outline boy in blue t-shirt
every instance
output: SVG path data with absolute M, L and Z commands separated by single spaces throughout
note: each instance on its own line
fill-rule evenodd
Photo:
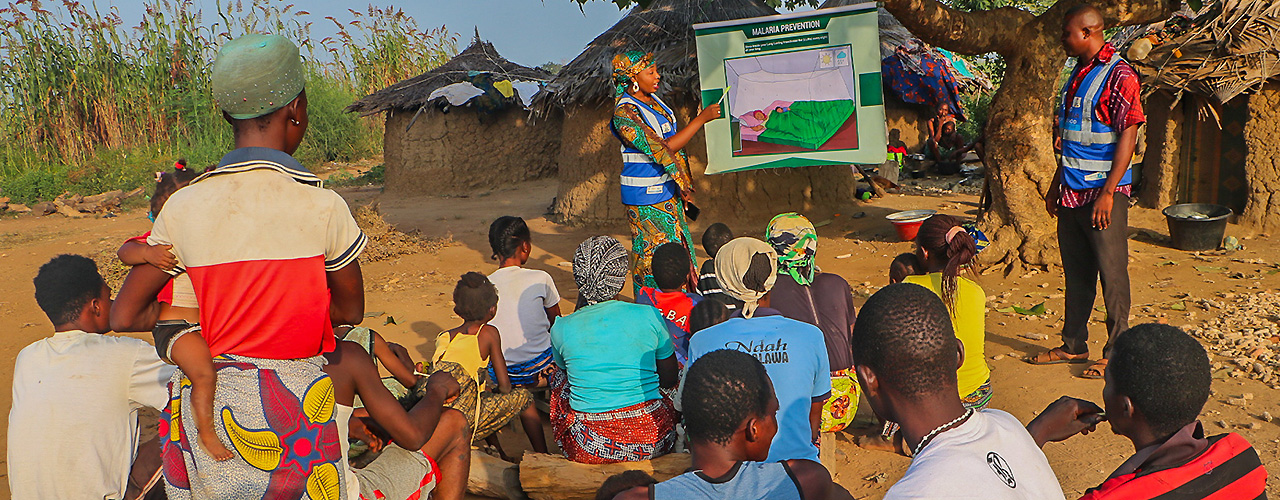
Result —
M 847 491 L 833 484 L 829 472 L 818 461 L 795 459 L 764 463 L 780 423 L 776 420 L 779 404 L 764 366 L 750 355 L 738 351 L 722 349 L 707 354 L 689 368 L 682 397 L 692 463 L 691 471 L 659 483 L 642 474 L 607 480 L 596 497 L 617 500 L 663 500 L 740 499 L 789 500 L 807 498 L 849 497 Z M 627 482 L 636 486 L 619 488 L 610 484 Z
M 675 348 L 677 360 L 681 366 L 687 365 L 688 340 L 690 333 L 690 313 L 693 307 L 703 299 L 700 295 L 685 292 L 683 288 L 688 279 L 692 264 L 687 250 L 679 243 L 672 242 L 661 245 L 655 249 L 652 260 L 652 272 L 658 288 L 642 287 L 636 299 L 637 304 L 651 305 L 657 308 L 665 320 Z
M 773 278 L 758 283 L 760 277 L 773 277 L 777 272 L 777 259 L 773 249 L 762 241 L 749 238 L 738 238 L 726 245 L 717 257 L 716 267 L 726 293 L 744 301 L 745 305 L 728 320 L 700 331 L 689 340 L 689 363 L 696 363 L 701 356 L 719 349 L 737 350 L 752 355 L 763 364 L 775 389 L 780 408 L 777 418 L 779 429 L 769 453 L 768 462 L 796 459 L 819 460 L 817 441 L 821 416 L 821 408 L 831 391 L 829 360 L 823 334 L 816 326 L 784 317 L 777 311 L 769 308 L 769 292 L 774 282 Z M 752 317 L 744 317 L 744 310 Z

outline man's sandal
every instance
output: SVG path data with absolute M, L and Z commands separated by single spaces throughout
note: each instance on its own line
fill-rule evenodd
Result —
M 1086 368 L 1079 377 L 1087 379 L 1103 379 L 1108 362 L 1107 358 L 1103 358 Z
M 1069 354 L 1060 347 L 1038 353 L 1024 359 L 1028 363 L 1038 365 L 1046 365 L 1066 363 L 1085 363 L 1089 361 L 1089 353 L 1075 354 Z

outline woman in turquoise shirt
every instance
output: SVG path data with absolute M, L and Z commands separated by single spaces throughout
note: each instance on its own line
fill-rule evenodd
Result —
M 554 361 L 561 369 L 553 381 L 551 395 L 551 420 L 556 441 L 569 459 L 577 462 L 595 464 L 647 460 L 670 452 L 676 441 L 675 424 L 679 421 L 670 394 L 679 380 L 673 345 L 664 320 L 655 308 L 616 300 L 625 282 L 629 261 L 626 249 L 614 237 L 595 236 L 582 243 L 575 252 L 572 266 L 582 308 L 556 322 L 550 332 Z

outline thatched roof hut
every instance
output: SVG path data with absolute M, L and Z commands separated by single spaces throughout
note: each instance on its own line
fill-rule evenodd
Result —
M 1207 97 L 1220 105 L 1243 93 L 1255 92 L 1280 73 L 1280 3 L 1256 0 L 1229 0 L 1211 5 L 1200 14 L 1187 17 L 1184 12 L 1164 22 L 1151 25 L 1131 44 L 1130 60 L 1142 75 L 1147 91 L 1166 90 L 1176 94 L 1189 93 Z
M 1280 163 L 1274 159 L 1280 156 L 1280 63 L 1280 3 L 1257 0 L 1229 0 L 1214 4 L 1198 13 L 1185 11 L 1133 34 L 1131 43 L 1123 48 L 1143 79 L 1147 115 L 1147 151 L 1141 172 L 1139 202 L 1157 209 L 1175 203 L 1216 203 L 1235 209 L 1240 222 L 1267 231 L 1280 229 Z
M 501 56 L 490 42 L 481 40 L 477 29 L 472 44 L 447 62 L 418 76 L 401 81 L 367 96 L 348 106 L 347 111 L 366 115 L 390 110 L 417 112 L 433 102 L 442 105 L 444 98 L 429 99 L 433 92 L 448 85 L 472 81 L 475 72 L 491 75 L 493 81 L 516 80 L 539 82 L 549 82 L 554 75 L 543 69 L 526 67 L 508 60 Z
M 616 54 L 628 50 L 641 50 L 653 53 L 656 65 L 662 71 L 662 87 L 659 92 L 666 97 L 675 94 L 691 98 L 699 85 L 692 24 L 773 15 L 778 12 L 760 1 L 748 0 L 709 1 L 705 0 L 655 0 L 646 8 L 634 8 L 614 25 L 590 42 L 584 51 L 563 67 L 547 87 L 546 93 L 535 100 L 535 111 L 544 112 L 556 108 L 570 108 L 583 105 L 591 106 L 613 102 L 612 71 L 611 61 Z
M 407 194 L 441 194 L 554 175 L 557 169 L 555 161 L 559 148 L 559 120 L 554 118 L 532 123 L 523 102 L 534 96 L 520 94 L 521 88 L 532 94 L 553 76 L 547 71 L 520 65 L 503 58 L 491 43 L 481 40 L 478 31 L 471 45 L 447 62 L 418 76 L 401 81 L 356 101 L 346 110 L 367 115 L 386 112 L 384 136 L 385 185 L 388 192 Z M 461 86 L 479 94 L 455 106 L 437 91 L 451 91 L 449 86 Z
M 653 0 L 648 7 L 637 7 L 590 43 L 585 50 L 561 70 L 534 104 L 535 112 L 544 115 L 564 114 L 562 145 L 558 162 L 560 187 L 553 209 L 562 221 L 574 223 L 618 222 L 626 217 L 619 193 L 620 158 L 619 143 L 607 127 L 612 117 L 611 60 L 615 54 L 628 50 L 653 51 L 662 79 L 661 97 L 674 109 L 682 125 L 698 112 L 699 92 L 693 24 L 773 15 L 778 13 L 760 0 Z M 697 203 L 704 211 L 703 221 L 757 218 L 791 210 L 813 213 L 833 211 L 854 198 L 855 182 L 847 165 L 788 169 L 761 170 L 705 176 L 705 139 L 700 132 L 686 147 L 695 180 Z

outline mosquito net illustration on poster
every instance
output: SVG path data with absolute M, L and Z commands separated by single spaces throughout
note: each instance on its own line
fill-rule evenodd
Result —
M 726 120 L 712 121 L 705 129 L 708 148 L 708 174 L 749 169 L 859 163 L 882 163 L 885 157 L 884 118 L 879 76 L 878 27 L 874 3 L 795 14 L 695 25 L 704 104 L 721 103 Z

